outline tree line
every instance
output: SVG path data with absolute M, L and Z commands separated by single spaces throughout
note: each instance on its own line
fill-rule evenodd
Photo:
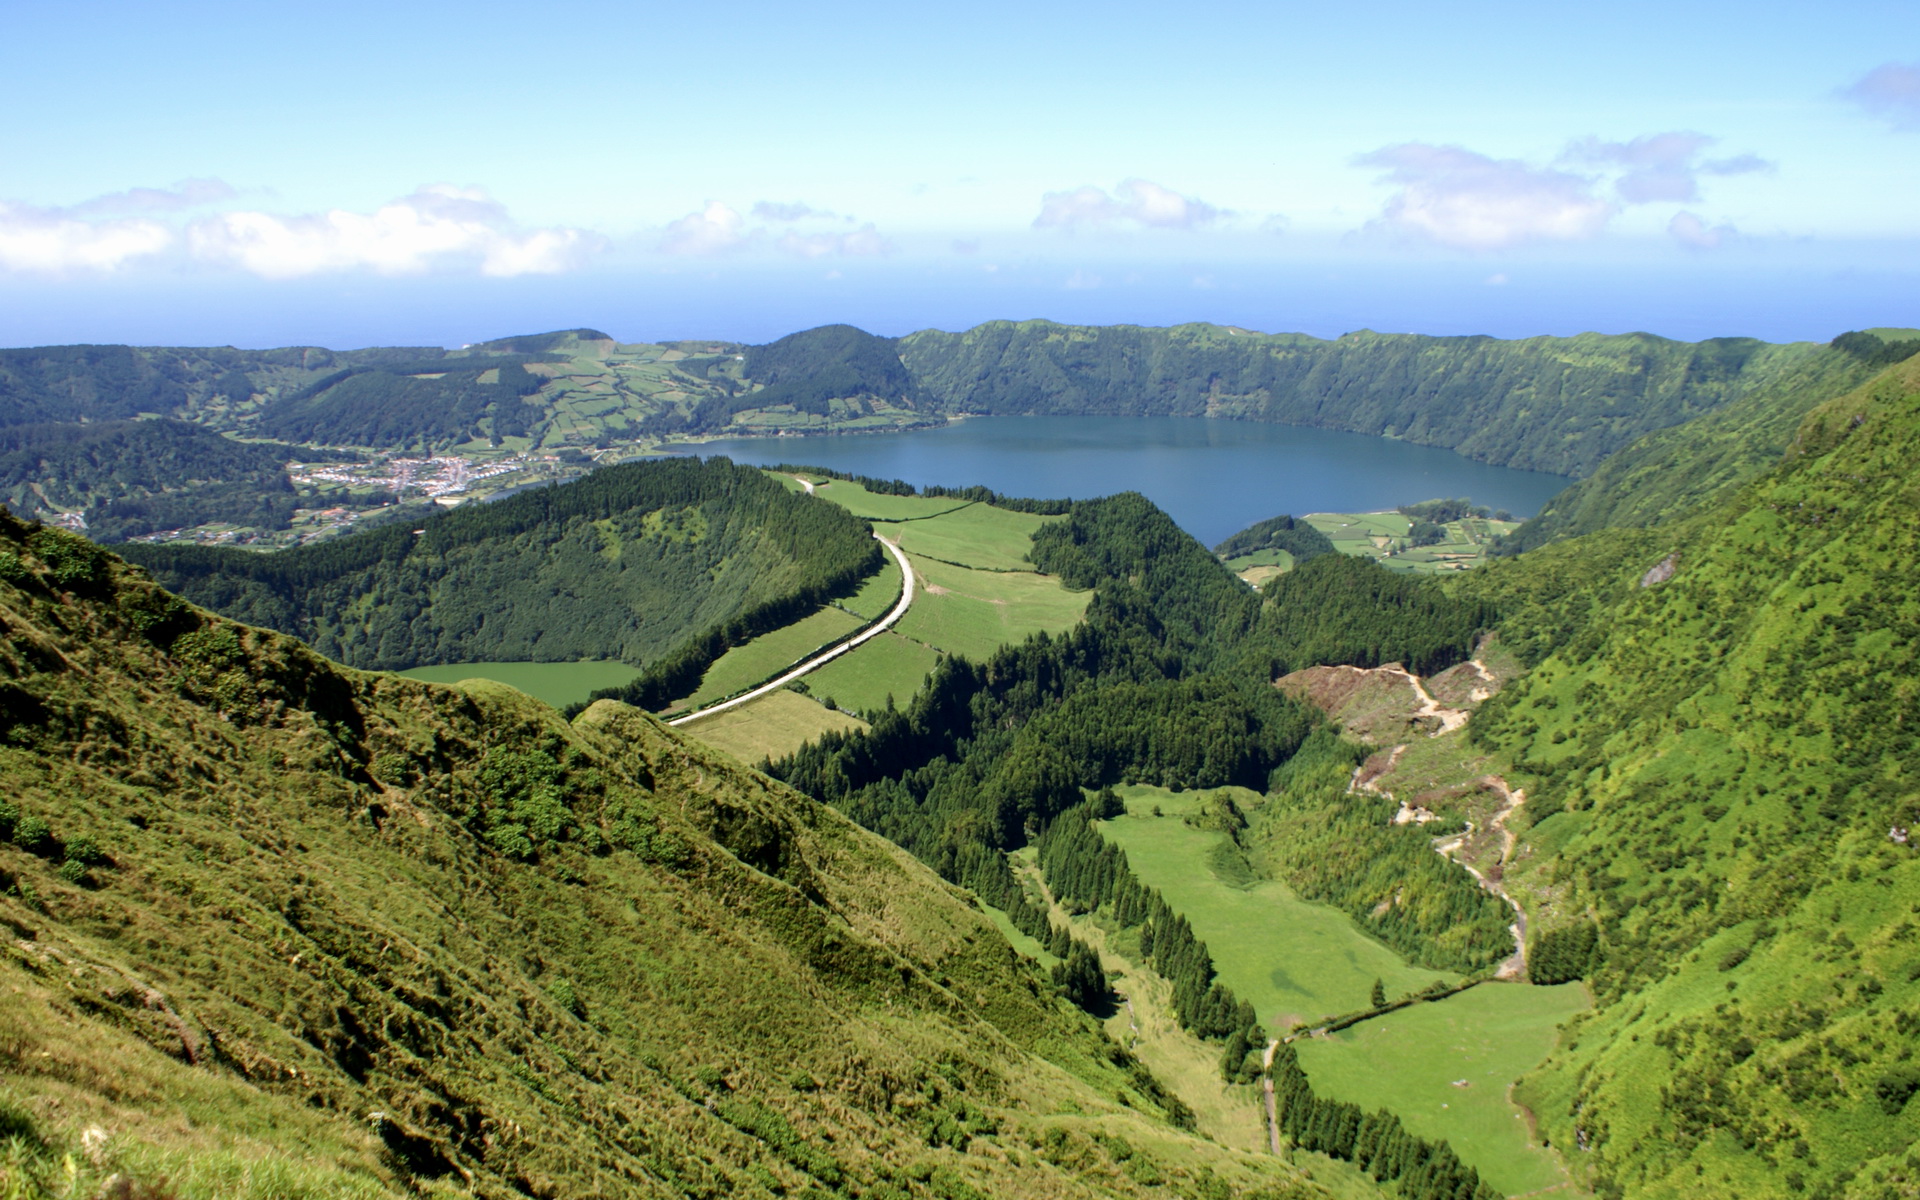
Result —
M 840 509 L 791 494 L 761 472 L 718 459 L 666 459 L 607 468 L 570 484 L 521 493 L 496 503 L 464 506 L 424 519 L 418 527 L 389 526 L 267 556 L 223 548 L 131 545 L 126 555 L 149 567 L 166 587 L 230 617 L 292 633 L 338 661 L 375 670 L 481 660 L 536 661 L 621 660 L 645 666 L 676 655 L 704 670 L 716 647 L 789 623 L 836 595 L 848 594 L 881 565 L 881 553 L 864 522 Z

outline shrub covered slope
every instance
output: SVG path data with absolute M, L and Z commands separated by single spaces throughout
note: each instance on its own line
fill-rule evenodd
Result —
M 1505 608 L 1507 637 L 1539 665 L 1474 716 L 1472 733 L 1529 775 L 1532 856 L 1510 868 L 1506 883 L 1531 899 L 1536 974 L 1589 978 L 1599 1006 L 1520 1093 L 1604 1195 L 1909 1196 L 1920 1174 L 1915 1048 L 1920 1025 L 1920 866 L 1909 831 L 1920 816 L 1920 572 L 1920 498 L 1911 466 L 1920 454 L 1920 365 L 1908 360 L 1814 410 L 1800 425 L 1784 462 L 1726 499 L 1651 530 L 1612 530 L 1537 550 L 1460 584 Z
M 193 610 L 85 541 L 0 517 L 0 918 L 10 934 L 0 965 L 0 1186 L 13 1195 L 331 1197 L 420 1195 L 945 1197 L 1319 1195 L 1284 1162 L 1234 1155 L 1169 1126 L 1157 1085 L 1013 954 L 985 916 L 913 860 L 833 812 L 676 735 L 639 711 L 603 702 L 572 723 L 506 689 L 459 690 L 336 668 L 293 640 Z

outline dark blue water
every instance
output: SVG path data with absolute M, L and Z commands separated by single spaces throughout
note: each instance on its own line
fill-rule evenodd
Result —
M 797 463 L 925 485 L 986 486 L 1009 496 L 1083 499 L 1132 489 L 1143 493 L 1208 546 L 1258 521 L 1283 513 L 1375 511 L 1432 498 L 1464 496 L 1493 509 L 1529 517 L 1572 480 L 1557 475 L 1499 467 L 1466 459 L 1447 450 L 1357 434 L 1261 423 L 1194 418 L 992 417 L 967 419 L 938 429 L 896 434 L 722 440 L 703 444 L 697 452 L 755 465 Z

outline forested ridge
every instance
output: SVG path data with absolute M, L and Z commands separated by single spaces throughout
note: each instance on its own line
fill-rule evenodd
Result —
M 1011 415 L 1224 416 L 1401 437 L 1502 465 L 1581 477 L 1635 437 L 1709 412 L 1764 384 L 1820 348 L 1811 344 L 1774 345 L 1736 337 L 1684 344 L 1644 333 L 1508 340 L 1358 332 L 1330 341 L 1299 335 L 1257 335 L 1212 325 L 1087 327 L 1030 321 L 988 323 L 959 334 L 927 330 L 900 339 L 902 359 L 931 400 L 949 410 Z
M 295 634 L 339 662 L 384 669 L 481 660 L 544 661 L 616 659 L 644 666 L 668 655 L 697 635 L 717 628 L 757 632 L 793 621 L 879 568 L 881 552 L 863 522 L 838 508 L 792 494 L 761 472 L 720 460 L 674 458 L 604 469 L 572 484 L 522 493 L 497 503 L 456 508 L 413 528 L 391 526 L 273 555 L 204 547 L 136 546 L 127 552 L 170 588 L 227 616 Z
M 299 500 L 284 468 L 294 457 L 325 460 L 327 452 L 299 449 L 282 444 L 239 442 L 190 423 L 163 419 L 83 424 L 47 423 L 0 427 L 0 499 L 17 515 L 41 518 L 64 512 L 83 512 L 89 537 L 108 544 L 147 533 L 217 521 L 230 521 L 272 529 L 286 528 Z

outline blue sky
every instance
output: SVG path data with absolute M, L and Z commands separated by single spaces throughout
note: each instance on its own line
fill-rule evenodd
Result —
M 666 6 L 612 3 L 336 5 L 13 3 L 0 10 L 0 37 L 12 50 L 0 98 L 0 344 L 87 341 L 266 344 L 454 344 L 506 333 L 590 323 L 628 339 L 715 336 L 756 340 L 839 319 L 890 334 L 1008 316 L 1159 324 L 1198 319 L 1332 335 L 1355 327 L 1506 336 L 1641 329 L 1682 337 L 1825 338 L 1848 327 L 1920 324 L 1920 6 L 1909 3 L 1623 3 L 1561 12 L 1535 4 L 889 4 Z

